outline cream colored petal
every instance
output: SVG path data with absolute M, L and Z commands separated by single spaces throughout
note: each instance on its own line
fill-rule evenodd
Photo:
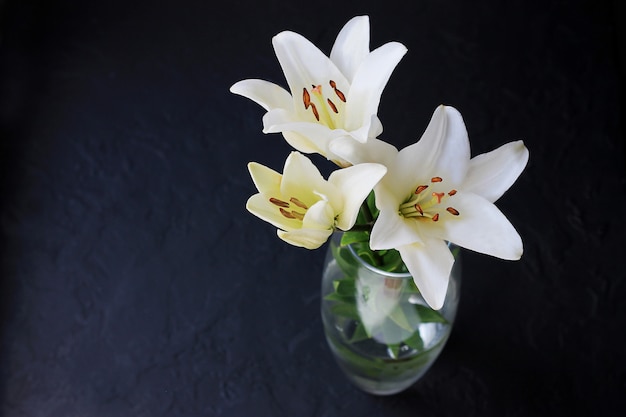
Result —
M 263 194 L 255 194 L 249 198 L 246 204 L 246 209 L 251 213 L 265 221 L 280 229 L 283 229 L 289 231 L 301 229 L 302 222 L 296 219 L 290 219 L 281 214 L 279 207 L 271 203 L 268 196 Z
M 250 162 L 248 165 L 248 169 L 254 183 L 259 192 L 268 195 L 280 195 L 280 186 L 282 179 L 282 175 L 275 171 L 265 166 L 255 162 Z
M 348 21 L 339 33 L 331 50 L 330 58 L 350 82 L 353 78 L 358 68 L 369 52 L 369 42 L 370 28 L 368 16 L 357 16 Z
M 328 201 L 320 200 L 313 205 L 307 210 L 303 220 L 302 227 L 304 229 L 333 230 L 334 226 L 335 218 L 335 213 Z
M 470 160 L 469 169 L 462 187 L 464 191 L 480 195 L 491 202 L 495 202 L 509 189 L 519 176 L 526 166 L 529 158 L 529 152 L 522 140 L 508 143 L 488 153 L 482 154 L 475 157 Z
M 285 89 L 273 83 L 264 80 L 254 79 L 247 79 L 235 83 L 230 89 L 231 92 L 248 98 L 254 101 L 268 111 L 274 108 L 293 109 L 293 98 Z
M 337 217 L 337 228 L 344 230 L 348 230 L 354 225 L 361 205 L 373 188 L 385 174 L 387 170 L 385 166 L 379 164 L 365 163 L 333 171 L 327 181 L 338 188 L 343 198 L 343 206 Z
M 288 232 L 280 230 L 277 231 L 277 235 L 286 242 L 295 246 L 302 247 L 308 249 L 316 249 L 325 243 L 333 232 L 332 230 L 306 229 L 297 230 Z
M 454 262 L 454 258 L 447 245 L 443 240 L 430 238 L 424 241 L 423 245 L 417 244 L 407 245 L 397 248 L 402 258 L 413 278 L 417 286 L 425 300 L 432 308 L 437 310 L 442 308 L 447 291 L 450 273 Z
M 324 179 L 315 165 L 305 156 L 295 151 L 290 153 L 285 163 L 281 185 L 281 194 L 285 196 L 294 197 L 298 199 L 307 206 L 310 207 L 318 201 L 323 196 L 329 200 L 342 199 L 337 190 Z

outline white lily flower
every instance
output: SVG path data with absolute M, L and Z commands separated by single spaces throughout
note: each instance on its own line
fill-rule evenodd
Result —
M 508 143 L 493 151 L 470 159 L 470 147 L 467 133 L 461 114 L 454 107 L 441 106 L 436 109 L 426 130 L 418 142 L 399 151 L 391 146 L 379 146 L 377 155 L 352 152 L 352 148 L 335 146 L 337 152 L 346 151 L 344 155 L 352 163 L 379 161 L 386 164 L 389 171 L 375 188 L 377 208 L 381 211 L 371 234 L 370 245 L 373 250 L 397 248 L 425 299 L 432 308 L 440 309 L 443 304 L 454 259 L 448 247 L 447 241 L 477 252 L 509 260 L 519 259 L 523 251 L 522 239 L 509 221 L 493 203 L 514 183 L 527 164 L 529 153 L 522 141 Z
M 298 152 L 291 152 L 286 161 L 282 175 L 265 166 L 253 162 L 248 164 L 249 171 L 259 192 L 248 199 L 246 208 L 253 214 L 277 227 L 279 237 L 292 245 L 313 249 L 320 247 L 328 238 L 336 227 L 342 230 L 348 230 L 355 224 L 360 206 L 374 186 L 385 174 L 387 170 L 382 164 L 366 163 L 333 171 L 326 182 L 312 162 L 305 156 Z
M 275 36 L 272 41 L 274 49 L 288 84 L 290 92 L 275 84 L 260 79 L 249 79 L 235 83 L 229 91 L 250 98 L 268 111 L 263 117 L 264 133 L 274 133 L 281 132 L 290 145 L 303 153 L 318 153 L 342 166 L 348 165 L 330 151 L 329 144 L 336 138 L 346 136 L 362 143 L 382 133 L 382 126 L 377 116 L 381 94 L 393 70 L 407 51 L 405 46 L 397 42 L 389 42 L 371 52 L 369 50 L 369 17 L 359 16 L 350 20 L 338 34 L 329 58 L 306 38 L 294 32 L 284 31 Z

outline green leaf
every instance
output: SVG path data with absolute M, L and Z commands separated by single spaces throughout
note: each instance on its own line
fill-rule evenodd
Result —
M 389 352 L 391 356 L 395 359 L 399 358 L 400 344 L 389 344 L 388 347 Z
M 447 323 L 447 321 L 439 312 L 432 309 L 426 306 L 417 304 L 414 306 L 420 318 L 422 323 Z
M 351 318 L 355 320 L 359 320 L 360 318 L 356 307 L 354 304 L 346 303 L 338 303 L 331 306 L 331 310 L 333 314 L 344 317 Z
M 341 238 L 340 245 L 345 246 L 356 243 L 361 243 L 365 242 L 365 243 L 369 242 L 370 233 L 366 231 L 347 231 L 349 232 L 344 232 Z
M 409 332 L 413 332 L 414 330 L 407 318 L 405 313 L 402 307 L 398 305 L 393 310 L 389 315 L 389 318 L 400 327 L 408 331 Z
M 349 341 L 350 343 L 354 343 L 371 338 L 371 334 L 369 334 L 367 330 L 360 320 L 356 325 L 355 330 L 352 336 Z
M 413 335 L 408 338 L 404 340 L 404 344 L 414 349 L 419 351 L 423 350 L 424 346 L 424 344 L 419 332 L 420 331 L 416 331 Z

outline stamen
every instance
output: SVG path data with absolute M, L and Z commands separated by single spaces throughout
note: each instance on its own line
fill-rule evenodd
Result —
M 452 215 L 457 216 L 459 215 L 459 211 L 452 207 L 449 207 L 445 209 L 447 210 L 447 211 L 452 214 Z
M 291 211 L 291 213 L 294 217 L 295 218 L 299 220 L 303 220 L 304 216 L 304 214 L 295 211 Z
M 450 191 L 449 191 L 448 195 L 451 196 L 455 195 L 457 192 L 458 191 L 454 189 Z
M 432 196 L 437 198 L 437 202 L 440 203 L 444 195 L 444 193 L 438 193 L 434 192 L 433 191 Z
M 312 110 L 317 121 L 321 120 L 317 109 L 314 103 L 310 103 Z
M 293 213 L 295 212 L 290 212 L 282 208 L 280 208 L 280 211 L 283 216 L 290 219 L 296 219 L 296 217 Z
M 311 102 L 310 94 L 309 93 L 306 88 L 303 88 L 303 102 L 306 110 L 310 106 Z
M 417 211 L 419 211 L 419 213 L 423 216 L 424 214 L 422 209 L 420 205 L 419 204 L 415 204 L 415 206 L 414 206 Z
M 433 177 L 432 179 L 431 177 L 431 182 L 434 183 L 442 182 L 444 180 L 440 177 Z
M 338 113 L 338 110 L 335 104 L 329 99 L 327 99 L 327 101 L 329 105 L 334 112 L 334 113 Z
M 417 187 L 415 191 L 415 194 L 418 194 L 422 192 L 423 191 L 428 188 L 428 185 L 421 185 Z
M 335 81 L 331 80 L 330 79 L 329 83 L 331 87 L 340 100 L 345 103 L 346 102 L 346 98 L 343 92 L 340 90 L 336 88 L 336 84 Z
M 290 200 L 290 202 L 294 203 L 296 205 L 301 208 L 305 209 L 305 210 L 309 208 L 302 202 L 296 198 L 295 197 L 291 197 Z
M 269 200 L 271 203 L 277 206 L 287 208 L 290 206 L 289 203 L 272 197 Z
M 432 217 L 432 221 L 437 222 L 439 218 L 439 214 L 437 213 Z

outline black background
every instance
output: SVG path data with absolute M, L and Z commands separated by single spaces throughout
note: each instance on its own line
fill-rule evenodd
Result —
M 480 1 L 446 0 L 337 2 L 165 1 L 6 1 L 1 3 L 0 46 L 0 293 L 0 414 L 7 417 L 210 416 L 613 416 L 626 409 L 626 290 L 624 258 L 626 201 L 623 114 L 624 10 L 623 1 Z M 252 159 L 280 171 L 290 149 L 280 135 L 262 135 L 261 107 L 227 91 L 231 84 L 243 78 L 261 78 L 285 85 L 270 39 L 281 30 L 296 30 L 328 53 L 338 31 L 353 15 L 370 15 L 372 48 L 396 39 L 410 49 L 393 74 L 382 98 L 379 114 L 385 128 L 382 138 L 402 148 L 419 138 L 437 104 L 453 105 L 465 116 L 474 155 L 522 138 L 532 154 L 526 172 L 497 204 L 521 233 L 526 248 L 522 261 L 510 262 L 464 252 L 462 297 L 456 324 L 446 349 L 429 373 L 407 392 L 391 397 L 371 397 L 352 387 L 337 369 L 324 340 L 319 312 L 319 285 L 324 250 L 309 251 L 289 246 L 276 237 L 273 228 L 244 211 L 245 200 L 255 191 L 245 166 Z

